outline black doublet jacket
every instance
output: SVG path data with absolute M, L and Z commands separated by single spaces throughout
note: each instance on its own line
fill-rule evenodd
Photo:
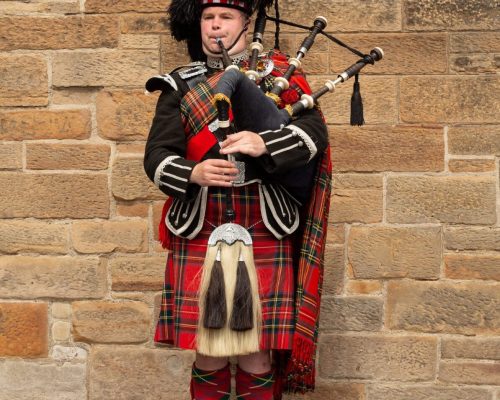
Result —
M 189 65 L 168 75 L 152 78 L 146 86 L 149 91 L 161 90 L 145 150 L 144 165 L 147 176 L 165 194 L 187 204 L 199 198 L 201 187 L 189 181 L 192 170 L 198 161 L 186 159 L 187 139 L 184 129 L 180 106 L 181 98 L 197 83 L 181 77 L 180 72 L 193 67 Z M 257 181 L 261 184 L 275 185 L 279 183 L 300 202 L 304 202 L 311 187 L 314 173 L 314 164 L 316 156 L 322 154 L 328 143 L 328 133 L 322 115 L 314 108 L 305 112 L 280 129 L 271 131 L 257 132 L 264 141 L 269 153 L 255 158 L 246 155 L 240 159 L 246 163 L 245 183 Z M 202 160 L 213 158 L 225 158 L 219 152 L 220 148 L 217 142 L 205 155 Z M 207 76 L 217 71 L 208 69 Z

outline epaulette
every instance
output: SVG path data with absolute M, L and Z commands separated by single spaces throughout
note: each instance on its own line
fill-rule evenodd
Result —
M 173 90 L 178 91 L 178 85 L 170 74 L 164 74 L 162 75 L 158 75 L 151 78 L 147 81 L 145 85 L 147 92 L 151 93 L 157 90 L 175 89 Z
M 157 75 L 149 79 L 145 84 L 147 92 L 153 92 L 159 90 L 174 89 L 172 90 L 179 91 L 179 85 L 175 78 L 180 79 L 186 83 L 191 88 L 200 81 L 205 79 L 205 74 L 207 70 L 205 63 L 201 62 L 192 62 L 192 63 L 178 67 L 168 74 Z
M 178 68 L 171 73 L 175 72 L 189 87 L 191 90 L 195 86 L 202 81 L 207 80 L 205 75 L 208 71 L 206 64 L 203 62 L 193 62 L 186 66 Z

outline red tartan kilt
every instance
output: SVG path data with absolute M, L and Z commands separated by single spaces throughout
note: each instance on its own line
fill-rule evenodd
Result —
M 240 188 L 233 188 L 233 199 L 236 216 L 235 222 L 247 228 L 252 236 L 255 263 L 258 276 L 263 318 L 261 345 L 261 349 L 291 349 L 294 323 L 294 274 L 292 262 L 292 250 L 290 237 L 279 241 L 268 231 L 261 220 L 258 185 L 254 183 Z M 208 239 L 215 226 L 218 226 L 225 222 L 223 213 L 225 201 L 222 189 L 210 187 L 205 222 L 203 228 L 196 238 L 188 240 L 173 236 L 171 244 L 172 251 L 168 253 L 165 275 L 165 280 L 160 313 L 155 335 L 155 342 L 172 344 L 182 349 L 195 349 L 198 314 L 198 302 L 197 295 Z

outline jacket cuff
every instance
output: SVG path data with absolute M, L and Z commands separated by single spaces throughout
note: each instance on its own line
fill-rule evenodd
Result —
M 196 162 L 191 160 L 187 160 L 175 155 L 166 158 L 159 164 L 155 172 L 154 179 L 154 184 L 161 190 L 168 195 L 183 199 L 187 199 L 194 198 L 200 188 L 198 185 L 192 184 L 189 181 L 191 174 Z

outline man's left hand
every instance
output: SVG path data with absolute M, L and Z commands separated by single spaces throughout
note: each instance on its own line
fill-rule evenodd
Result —
M 264 154 L 268 153 L 264 140 L 257 133 L 249 131 L 240 131 L 240 132 L 229 135 L 225 141 L 221 143 L 221 147 L 220 154 L 230 154 L 239 153 L 248 155 L 254 157 L 258 157 Z

